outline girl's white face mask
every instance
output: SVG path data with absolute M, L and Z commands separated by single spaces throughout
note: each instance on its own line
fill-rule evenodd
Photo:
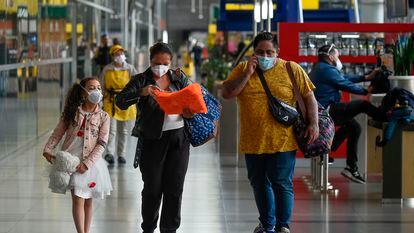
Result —
M 103 96 L 101 91 L 97 89 L 96 89 L 89 91 L 85 89 L 85 88 L 81 86 L 83 90 L 85 90 L 88 94 L 87 100 L 91 103 L 93 104 L 97 104 L 102 101 Z
M 151 69 L 154 74 L 159 77 L 161 77 L 167 73 L 169 69 L 169 66 L 165 65 L 155 65 L 157 66 L 152 66 Z

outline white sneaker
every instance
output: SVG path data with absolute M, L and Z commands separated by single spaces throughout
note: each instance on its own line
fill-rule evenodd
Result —
M 290 230 L 288 228 L 284 227 L 283 227 L 277 232 L 280 233 L 290 233 Z

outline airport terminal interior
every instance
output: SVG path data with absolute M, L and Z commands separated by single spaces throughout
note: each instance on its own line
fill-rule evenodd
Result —
M 0 233 L 43 233 L 47 232 L 114 233 L 144 232 L 217 233 L 264 233 L 268 232 L 297 233 L 372 233 L 382 232 L 406 233 L 414 231 L 414 75 L 414 0 L 0 0 Z M 329 148 L 330 152 L 309 157 L 299 149 L 294 158 L 293 189 L 294 199 L 290 222 L 286 227 L 275 226 L 264 230 L 248 173 L 244 144 L 261 144 L 257 140 L 246 140 L 239 136 L 255 133 L 243 131 L 244 98 L 226 98 L 227 79 L 237 65 L 258 55 L 253 40 L 264 32 L 271 32 L 276 41 L 279 58 L 297 63 L 297 68 L 315 84 L 314 92 L 318 101 L 318 86 L 312 74 L 323 58 L 339 77 L 361 77 L 372 82 L 371 72 L 385 76 L 389 92 L 374 92 L 369 81 L 357 83 L 355 88 L 337 90 L 340 103 L 364 102 L 379 108 L 385 105 L 385 99 L 397 90 L 404 93 L 387 113 L 383 123 L 362 110 L 351 121 L 358 126 L 359 136 Z M 163 213 L 169 190 L 164 191 L 158 222 L 155 230 L 142 231 L 144 184 L 142 159 L 137 169 L 136 154 L 151 144 L 134 133 L 137 128 L 144 132 L 145 125 L 136 127 L 135 119 L 146 106 L 138 103 L 131 117 L 115 118 L 125 83 L 118 91 L 104 90 L 109 83 L 108 74 L 130 70 L 127 82 L 143 74 L 162 72 L 165 64 L 171 78 L 184 75 L 202 88 L 199 96 L 209 115 L 211 102 L 205 101 L 207 96 L 221 106 L 217 122 L 205 117 L 212 124 L 213 136 L 199 145 L 190 146 L 188 167 L 183 187 L 179 225 L 170 229 L 160 227 L 168 214 Z M 76 112 L 86 115 L 77 135 L 92 132 L 83 152 L 83 167 L 96 169 L 100 160 L 107 167 L 112 190 L 104 199 L 78 196 L 69 188 L 79 171 L 67 172 L 67 194 L 52 192 L 50 186 L 53 169 L 46 159 L 45 151 L 53 131 L 64 114 L 68 92 L 72 86 L 81 83 L 87 77 L 96 77 L 104 92 L 102 104 L 99 100 L 94 111 L 111 112 L 106 125 L 100 124 L 100 132 L 88 131 L 90 114 L 79 108 Z M 92 200 L 90 229 L 77 230 L 74 218 L 74 202 Z M 157 54 L 150 58 L 150 49 L 155 44 L 168 43 L 170 64 L 157 63 Z M 165 128 L 172 116 L 178 116 L 185 129 L 196 127 L 190 124 L 201 112 L 187 118 L 186 108 L 179 113 L 166 113 L 161 128 Z M 114 139 L 111 152 L 110 145 L 99 138 L 104 131 L 110 138 L 114 130 L 126 132 L 126 139 Z M 92 104 L 94 88 L 83 91 L 82 104 Z M 97 162 L 89 167 L 85 151 L 98 154 Z M 68 146 L 63 141 L 54 143 L 53 155 Z M 350 168 L 349 153 L 356 153 L 357 159 Z M 283 204 L 276 202 L 274 211 L 279 216 Z M 335 137 L 341 133 L 341 125 L 334 120 L 336 132 Z M 145 101 L 155 94 L 147 89 L 147 95 L 138 101 Z M 152 123 L 143 110 L 141 122 Z M 171 187 L 171 179 L 167 177 L 163 185 Z M 352 129 L 345 129 L 345 135 L 352 135 Z M 88 147 L 94 139 L 95 150 Z M 92 182 L 87 184 L 92 190 L 96 184 Z M 261 95 L 266 99 L 265 91 L 260 88 Z M 352 139 L 357 149 L 352 152 Z M 270 181 L 271 175 L 266 173 L 266 180 Z M 168 74 L 166 69 L 158 78 Z M 268 156 L 266 152 L 261 152 L 259 156 Z M 146 188 L 153 184 L 146 180 Z M 190 132 L 184 136 L 194 138 Z M 118 127 L 110 128 L 117 121 Z M 117 67 L 119 57 L 121 68 Z

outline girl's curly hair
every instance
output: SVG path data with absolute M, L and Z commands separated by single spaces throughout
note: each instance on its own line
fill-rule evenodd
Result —
M 82 93 L 86 91 L 82 88 L 85 88 L 87 83 L 92 80 L 97 80 L 98 82 L 98 79 L 94 77 L 86 77 L 79 82 L 81 83 L 75 83 L 68 92 L 65 103 L 64 109 L 62 115 L 63 121 L 67 127 L 74 121 L 76 113 L 78 108 L 84 101 L 82 97 Z

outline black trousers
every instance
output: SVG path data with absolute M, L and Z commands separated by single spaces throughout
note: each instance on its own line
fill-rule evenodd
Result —
M 158 140 L 143 140 L 142 156 L 140 164 L 140 168 L 144 185 L 142 193 L 142 216 L 143 220 L 141 227 L 145 233 L 152 233 L 156 229 L 159 216 L 160 205 L 162 200 L 162 207 L 160 225 L 160 232 L 165 233 L 176 232 L 180 225 L 181 216 L 181 204 L 184 182 L 189 160 L 189 140 L 186 135 L 184 128 L 173 130 L 163 132 L 162 138 Z
M 335 134 L 332 146 L 332 151 L 336 151 L 346 138 L 347 140 L 347 165 L 353 168 L 357 168 L 357 163 L 358 159 L 357 152 L 357 148 L 359 137 L 361 133 L 361 128 L 358 122 L 353 118 L 361 113 L 364 113 L 376 120 L 382 121 L 386 121 L 386 114 L 366 100 L 356 100 L 348 103 L 337 103 L 330 105 L 330 110 L 329 112 L 333 120 L 335 125 L 340 127 L 335 133 Z

